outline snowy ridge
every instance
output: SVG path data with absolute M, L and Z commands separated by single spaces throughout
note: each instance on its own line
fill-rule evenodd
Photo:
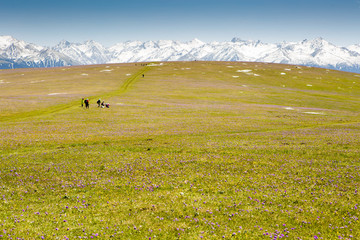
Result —
M 87 41 L 82 44 L 78 43 L 71 43 L 64 40 L 59 43 L 59 44 L 52 48 L 52 50 L 62 54 L 69 57 L 74 60 L 78 61 L 82 64 L 95 64 L 106 63 L 110 61 L 109 54 L 107 50 L 100 44 L 94 41 Z
M 37 67 L 48 67 L 78 65 L 112 63 L 140 62 L 161 61 L 192 61 L 196 60 L 211 61 L 241 61 L 262 62 L 294 64 L 329 68 L 333 69 L 356 72 L 360 73 L 360 43 L 346 47 L 339 47 L 321 38 L 310 40 L 306 40 L 299 42 L 284 42 L 275 44 L 258 41 L 251 41 L 234 38 L 230 41 L 226 42 L 216 42 L 206 43 L 196 39 L 186 42 L 182 42 L 169 40 L 149 41 L 144 42 L 138 41 L 129 41 L 117 44 L 107 49 L 99 43 L 92 41 L 87 41 L 83 43 L 71 43 L 64 40 L 55 46 L 50 48 L 44 47 L 18 40 L 10 36 L 0 36 L 0 68 Z
M 73 65 L 83 64 L 75 60 L 56 51 L 44 47 L 18 40 L 10 36 L 0 36 L 0 69 L 17 68 L 40 67 L 51 67 Z

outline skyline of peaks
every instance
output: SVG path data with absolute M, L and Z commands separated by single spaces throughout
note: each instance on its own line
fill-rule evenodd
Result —
M 65 40 L 61 40 L 57 45 L 50 47 L 45 47 L 19 40 L 11 36 L 0 36 L 0 68 L 47 67 L 78 65 L 110 63 L 142 62 L 155 61 L 191 61 L 195 60 L 214 61 L 241 61 L 260 62 L 281 63 L 321 67 L 340 70 L 356 72 L 360 72 L 360 44 L 355 44 L 345 47 L 341 46 L 337 46 L 320 37 L 310 40 L 306 39 L 298 42 L 265 43 L 259 40 L 245 40 L 238 37 L 233 37 L 230 41 L 206 43 L 196 38 L 189 41 L 184 42 L 173 40 L 141 41 L 132 41 L 120 42 L 110 47 L 104 47 L 101 43 L 91 40 L 84 41 L 83 43 L 75 43 Z

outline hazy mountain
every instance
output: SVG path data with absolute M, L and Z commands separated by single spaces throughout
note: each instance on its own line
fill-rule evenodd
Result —
M 274 44 L 270 43 L 264 43 L 260 41 L 251 41 L 235 38 L 227 42 L 217 42 L 205 43 L 197 39 L 187 42 L 183 42 L 167 40 L 140 42 L 142 41 L 129 41 L 117 44 L 107 49 L 99 43 L 92 41 L 87 41 L 83 43 L 71 43 L 67 41 L 62 41 L 56 46 L 49 48 L 40 46 L 15 39 L 10 36 L 0 36 L 0 68 L 37 67 L 46 67 L 110 63 L 140 62 L 159 61 L 191 61 L 195 60 L 214 61 L 246 61 L 280 63 L 294 64 L 329 68 L 348 71 L 360 72 L 360 43 L 346 47 L 340 47 L 330 43 L 324 39 L 320 38 L 298 42 L 286 42 Z

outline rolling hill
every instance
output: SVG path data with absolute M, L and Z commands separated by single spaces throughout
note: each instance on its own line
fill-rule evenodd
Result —
M 360 74 L 297 65 L 239 62 L 194 61 L 112 64 L 64 67 L 0 70 L 1 103 L 0 114 L 0 200 L 1 238 L 16 239 L 109 239 L 278 239 L 282 238 L 295 239 L 360 239 L 358 229 L 360 213 L 358 203 L 360 131 L 359 113 L 360 93 Z M 95 102 L 99 98 L 110 104 L 110 108 L 98 108 Z M 81 98 L 90 98 L 90 109 L 81 108 Z

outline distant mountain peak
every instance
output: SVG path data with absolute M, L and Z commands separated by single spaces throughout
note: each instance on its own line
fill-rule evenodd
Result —
M 234 43 L 239 42 L 244 42 L 246 41 L 238 37 L 235 37 L 230 41 Z
M 19 41 L 11 36 L 6 35 L 4 36 L 0 36 L 0 49 L 5 48 L 16 42 L 20 42 Z
M 234 37 L 231 41 L 231 42 L 236 43 L 251 43 L 258 44 L 262 42 L 259 40 L 245 40 L 241 38 L 237 37 Z
M 68 47 L 72 44 L 70 42 L 66 40 L 63 40 L 59 42 L 58 46 Z
M 193 39 L 189 42 L 190 44 L 201 45 L 206 44 L 200 40 L 196 38 L 195 38 Z
M 93 40 L 88 40 L 84 42 L 84 44 L 97 45 L 101 45 L 101 44 Z
M 190 42 L 194 42 L 203 43 L 202 41 L 197 38 L 192 39 Z
M 1 37 L 0 35 L 0 39 L 2 39 L 8 41 L 16 41 L 18 40 L 13 37 L 9 35 L 2 35 Z

